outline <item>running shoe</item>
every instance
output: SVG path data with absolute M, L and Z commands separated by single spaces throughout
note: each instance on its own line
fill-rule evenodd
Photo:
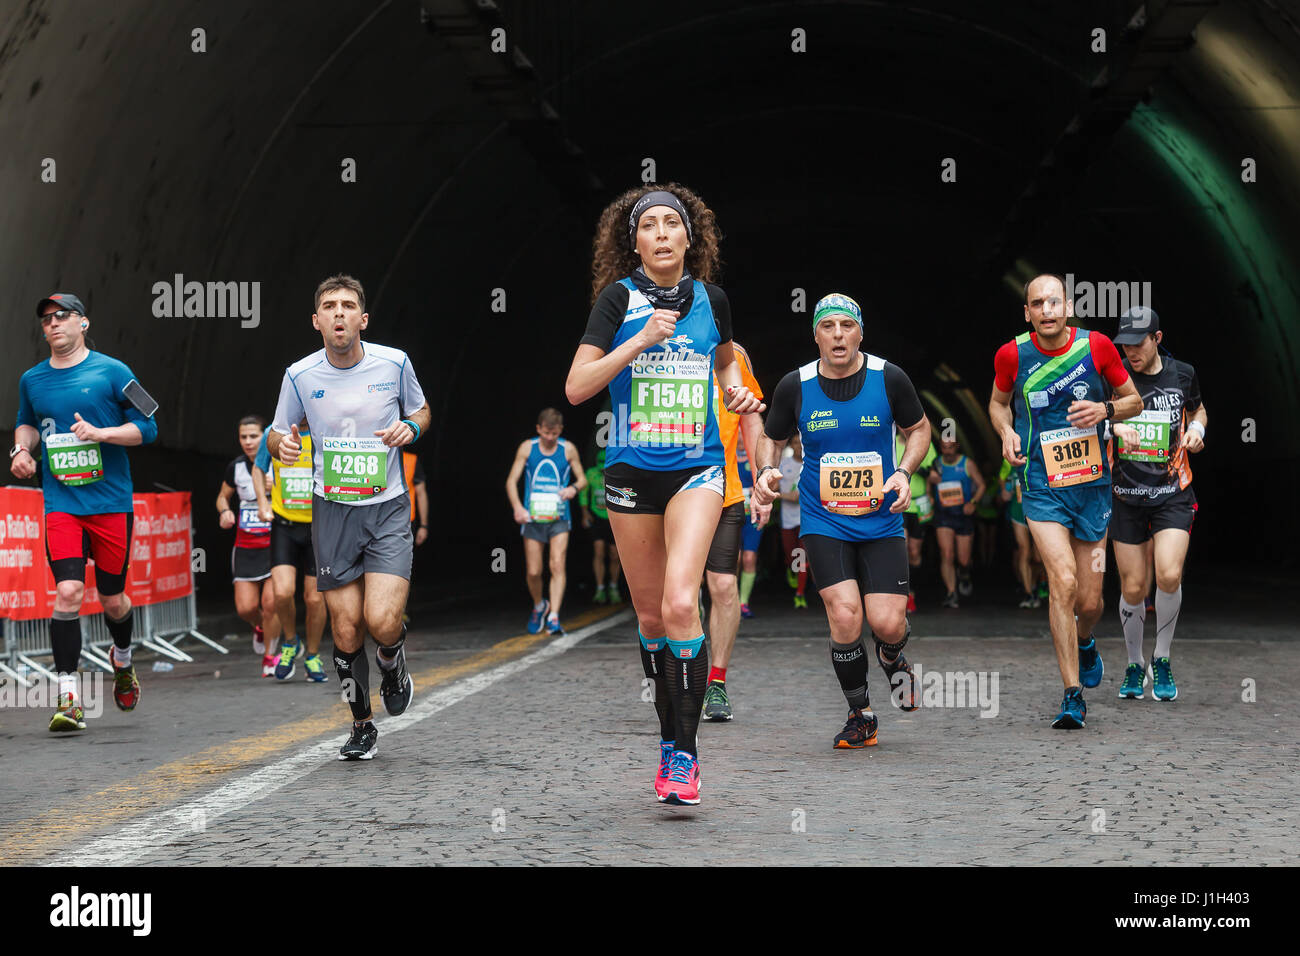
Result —
M 1122 684 L 1118 693 L 1118 699 L 1133 699 L 1140 700 L 1144 698 L 1143 690 L 1146 678 L 1145 666 L 1140 663 L 1132 663 L 1127 666 Z
M 1152 674 L 1152 695 L 1155 700 L 1171 701 L 1177 698 L 1178 690 L 1172 674 L 1171 662 L 1168 657 L 1153 659 L 1151 664 Z
M 664 788 L 667 783 L 675 746 L 675 741 L 661 741 L 661 750 L 659 766 L 655 781 L 655 791 L 658 799 L 662 802 L 667 798 L 667 792 Z
M 697 759 L 686 751 L 673 750 L 659 800 L 665 803 L 683 805 L 699 805 L 700 773 Z
M 529 634 L 536 634 L 541 631 L 549 609 L 549 600 L 543 600 L 541 607 L 535 607 L 528 618 L 527 630 Z
M 959 608 L 957 592 L 954 591 L 947 594 L 941 603 L 941 607 L 955 609 Z
M 901 652 L 892 664 L 886 661 L 881 652 L 881 645 L 876 643 L 876 655 L 879 663 L 886 676 L 890 689 L 891 697 L 898 703 L 902 711 L 911 712 L 918 709 L 920 696 L 912 666 Z M 895 683 L 894 676 L 900 672 L 908 675 Z
M 1039 584 L 1037 589 L 1036 596 L 1041 600 L 1047 600 L 1049 597 L 1049 589 L 1047 583 L 1044 581 Z
M 798 576 L 792 569 L 787 568 L 785 572 L 787 582 L 790 588 L 793 589 L 797 588 L 798 584 Z
M 958 585 L 958 592 L 960 596 L 965 597 L 971 596 L 973 592 L 973 584 L 969 576 L 959 578 Z
M 274 676 L 279 681 L 286 681 L 292 678 L 296 672 L 296 658 L 303 653 L 303 644 L 301 640 L 296 638 L 291 642 L 285 642 L 281 648 L 279 660 L 275 667 Z
M 319 654 L 315 654 L 304 658 L 304 666 L 306 679 L 311 682 L 327 682 L 329 679 Z
M 278 661 L 278 656 L 273 654 L 268 654 L 263 656 L 262 663 L 262 677 L 274 677 Z
M 133 665 L 125 667 L 117 667 L 114 655 L 115 647 L 110 647 L 109 654 L 110 660 L 114 667 L 114 698 L 116 706 L 123 711 L 132 711 L 137 705 L 141 695 L 140 686 Z
M 794 594 L 794 607 L 797 609 L 805 609 L 808 607 L 806 597 L 802 594 Z
M 724 682 L 715 680 L 709 683 L 704 696 L 702 714 L 704 719 L 710 721 L 729 721 L 733 719 L 733 711 L 726 691 Z
M 619 604 L 623 602 L 623 599 L 620 592 L 617 587 L 611 586 L 607 588 L 608 597 L 610 604 Z
M 557 636 L 561 636 L 566 633 L 557 617 L 551 617 L 547 623 L 547 630 L 550 635 Z
M 380 693 L 387 713 L 392 716 L 398 716 L 406 710 L 413 698 L 413 682 L 407 670 L 404 646 L 398 649 L 395 666 L 388 669 L 384 668 L 380 662 L 380 654 L 376 651 L 376 662 L 380 669 L 381 677 Z
M 909 592 L 906 609 L 907 613 L 916 613 L 918 609 L 916 600 L 913 592 Z
M 1080 681 L 1084 688 L 1095 688 L 1101 683 L 1104 673 L 1104 665 L 1094 638 L 1090 636 L 1089 644 L 1078 646 Z
M 741 603 L 740 608 L 742 618 L 749 619 L 753 618 L 754 615 L 748 603 Z
M 1031 609 L 1037 606 L 1036 599 L 1027 592 L 1024 592 L 1018 604 L 1019 609 Z
M 49 727 L 50 732 L 68 732 L 86 729 L 83 709 L 71 693 L 59 694 L 57 709 L 50 722 Z
M 596 588 L 593 598 L 593 602 L 598 605 L 602 605 L 606 604 L 608 599 L 606 589 L 604 586 Z
M 253 644 L 253 648 L 256 653 L 264 656 L 266 652 L 264 637 L 264 631 L 260 625 L 254 627 Z
M 849 712 L 847 721 L 842 731 L 834 739 L 833 746 L 837 749 L 858 749 L 877 744 L 878 719 L 868 706 L 865 710 L 854 709 Z
M 1080 687 L 1073 687 L 1066 690 L 1063 699 L 1061 711 L 1052 723 L 1052 727 L 1058 729 L 1081 729 L 1085 727 L 1086 709 L 1086 703 L 1083 698 Z
M 354 721 L 349 738 L 340 750 L 338 760 L 371 760 L 377 752 L 377 730 L 372 721 L 358 722 Z

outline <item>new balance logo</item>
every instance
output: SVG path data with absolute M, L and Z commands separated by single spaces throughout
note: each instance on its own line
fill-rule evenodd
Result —
M 312 392 L 310 396 L 313 399 L 318 399 L 323 398 L 324 394 L 324 389 L 319 389 Z

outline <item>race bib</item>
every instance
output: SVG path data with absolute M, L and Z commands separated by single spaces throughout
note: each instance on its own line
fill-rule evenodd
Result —
M 560 511 L 560 496 L 555 492 L 534 491 L 530 496 L 529 503 L 529 509 L 530 517 L 533 522 L 553 522 L 558 520 Z
M 933 507 L 932 498 L 927 494 L 913 499 L 917 506 L 917 513 L 920 521 L 927 521 L 932 517 Z
M 257 506 L 241 506 L 238 515 L 238 528 L 247 533 L 257 535 L 268 534 L 271 526 L 269 522 L 261 521 Z
M 282 506 L 288 511 L 310 511 L 312 506 L 313 476 L 311 467 L 283 467 L 279 468 L 279 480 Z
M 323 470 L 324 498 L 331 501 L 354 502 L 377 496 L 387 489 L 388 448 L 379 438 L 352 438 L 326 437 L 321 439 Z
M 1134 447 L 1130 447 L 1120 439 L 1118 457 L 1124 460 L 1150 462 L 1162 464 L 1168 460 L 1171 428 L 1170 413 L 1167 409 L 1145 409 L 1139 415 L 1123 422 L 1133 427 L 1139 434 L 1139 443 Z
M 710 361 L 707 355 L 678 359 L 670 355 L 659 361 L 650 361 L 643 352 L 632 364 L 631 402 L 629 428 L 633 440 L 660 445 L 696 445 L 702 442 L 705 429 L 710 388 Z
M 101 480 L 104 476 L 101 452 L 99 443 L 83 441 L 72 433 L 54 433 L 46 437 L 45 442 L 48 466 L 51 472 L 58 481 L 67 486 L 81 486 Z
M 940 506 L 945 508 L 960 507 L 965 503 L 964 490 L 961 481 L 946 481 L 938 483 L 937 487 Z
M 855 453 L 827 453 L 820 457 L 820 499 L 823 506 L 832 513 L 850 516 L 860 516 L 872 513 L 879 509 L 883 496 L 883 463 L 879 453 L 873 452 Z
M 1040 433 L 1040 445 L 1047 475 L 1049 487 L 1067 487 L 1093 481 L 1102 474 L 1102 462 L 1099 442 L 1095 428 L 1082 429 L 1067 427 Z

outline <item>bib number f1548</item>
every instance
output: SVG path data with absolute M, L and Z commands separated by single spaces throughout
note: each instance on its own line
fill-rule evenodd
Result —
M 1102 475 L 1102 463 L 1099 440 L 1095 428 L 1084 429 L 1068 427 L 1040 433 L 1040 445 L 1046 471 L 1049 487 L 1067 487 L 1090 482 Z
M 61 483 L 68 486 L 81 486 L 101 480 L 104 476 L 100 443 L 84 441 L 72 433 L 53 433 L 45 438 L 47 459 L 51 473 Z
M 883 461 L 878 452 L 860 452 L 856 453 L 826 453 L 821 456 L 819 463 L 821 504 L 830 512 L 851 517 L 867 515 L 879 510 L 883 497 Z
M 321 439 L 322 447 L 324 498 L 331 501 L 354 502 L 374 497 L 386 491 L 389 448 L 379 438 L 338 438 L 326 437 Z
M 659 361 L 650 361 L 644 352 L 632 364 L 631 401 L 629 424 L 630 435 L 633 440 L 659 445 L 696 445 L 703 441 L 711 388 L 710 359 L 706 356 L 679 359 L 671 356 Z

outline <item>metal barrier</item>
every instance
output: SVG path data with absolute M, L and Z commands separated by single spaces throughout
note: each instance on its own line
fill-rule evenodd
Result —
M 197 614 L 194 593 L 158 604 L 136 606 L 136 643 L 176 661 L 189 662 L 194 659 L 174 644 L 188 635 L 226 655 L 229 651 L 197 630 Z M 0 672 L 6 673 L 27 688 L 33 685 L 18 668 L 20 664 L 28 671 L 52 680 L 58 676 L 33 658 L 52 656 L 48 619 L 22 621 L 4 620 L 4 650 L 0 658 Z M 113 642 L 106 625 L 104 614 L 81 617 L 83 641 L 82 658 L 111 674 L 113 670 L 106 650 Z

